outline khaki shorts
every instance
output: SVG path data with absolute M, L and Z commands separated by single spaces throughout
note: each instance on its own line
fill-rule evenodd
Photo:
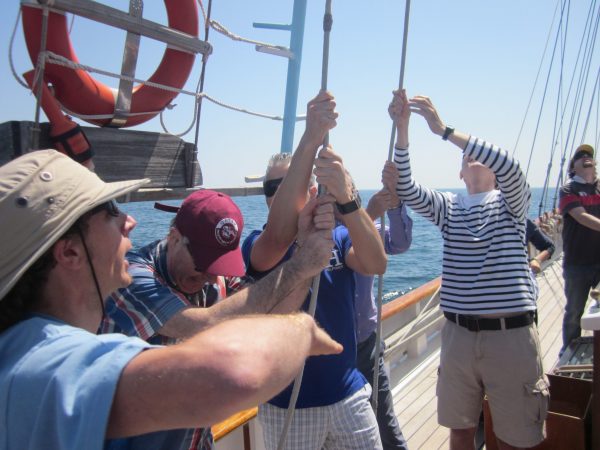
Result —
M 496 437 L 509 444 L 517 447 L 532 447 L 544 439 L 544 425 L 549 399 L 548 382 L 542 367 L 537 329 L 535 325 L 506 330 L 472 332 L 446 319 L 442 332 L 442 342 L 437 387 L 439 424 L 452 429 L 474 428 L 478 425 L 484 394 L 488 397 Z

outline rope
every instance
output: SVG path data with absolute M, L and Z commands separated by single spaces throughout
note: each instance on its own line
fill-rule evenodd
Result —
M 114 116 L 114 114 L 100 114 L 90 115 L 80 114 L 72 111 L 65 106 L 57 99 L 56 100 L 60 107 L 67 115 L 85 120 L 97 120 L 112 119 Z M 125 115 L 128 117 L 133 117 L 151 114 L 157 115 L 162 111 L 152 111 L 150 112 L 142 112 L 132 113 L 130 112 Z M 171 108 L 171 106 L 167 104 L 167 108 Z
M 13 76 L 18 83 L 29 90 L 29 85 L 20 78 L 15 69 L 13 59 L 13 52 L 15 33 L 22 13 L 21 8 L 19 8 L 12 34 L 9 46 L 9 63 Z M 51 7 L 54 6 L 54 0 L 49 0 L 45 5 L 27 4 L 27 7 L 41 9 L 48 12 L 63 14 L 64 12 Z M 36 86 L 37 80 L 39 76 L 39 54 L 38 56 L 38 63 L 35 69 L 33 86 Z M 73 14 L 69 30 L 69 34 L 71 33 L 75 17 Z M 42 53 L 42 47 L 39 52 Z M 112 116 L 108 117 L 112 119 Z
M 527 178 L 534 150 L 541 119 L 542 115 L 543 106 L 545 102 L 546 95 L 550 80 L 551 70 L 556 52 L 558 40 L 560 34 L 557 32 L 551 59 L 550 64 L 550 69 L 547 74 L 546 81 L 542 98 L 542 102 L 538 116 L 533 139 L 530 152 L 526 170 L 525 177 Z M 562 10 L 561 12 L 561 19 L 562 17 Z M 564 4 L 563 7 L 564 10 Z
M 591 118 L 594 101 L 597 97 L 597 90 L 600 79 L 600 69 L 597 73 L 596 79 L 594 85 L 594 90 L 592 94 L 588 110 L 586 117 L 584 128 L 582 132 L 582 136 L 585 136 L 587 134 L 587 130 L 589 125 L 589 122 Z
M 177 137 L 181 137 L 185 135 L 196 125 L 195 131 L 194 152 L 194 160 L 196 159 L 198 144 L 199 125 L 200 119 L 202 99 L 199 95 L 203 90 L 206 66 L 209 54 L 203 54 L 201 72 L 195 93 L 196 96 L 194 104 L 194 111 L 191 123 L 187 129 L 182 133 L 176 134 L 169 132 L 163 120 L 163 115 L 164 111 L 161 111 L 159 117 L 161 126 L 165 133 L 173 135 Z M 212 0 L 209 0 L 208 15 L 204 14 L 203 6 L 200 1 L 201 7 L 205 21 L 205 36 L 204 41 L 208 43 L 209 29 L 209 23 L 212 6 Z M 175 105 L 173 105 L 168 109 L 172 109 Z
M 281 121 L 284 117 L 277 115 L 270 115 L 250 110 L 223 102 L 203 92 L 195 92 L 183 89 L 176 88 L 166 85 L 110 72 L 105 70 L 74 62 L 62 56 L 49 51 L 39 53 L 46 59 L 49 64 L 54 64 L 74 69 L 78 69 L 110 77 L 144 84 L 151 87 L 164 90 L 192 96 L 198 98 L 204 98 L 217 105 L 231 110 L 259 117 Z M 76 117 L 87 118 L 95 118 L 102 119 L 107 118 L 106 115 L 88 116 L 79 115 L 70 111 L 70 114 Z M 141 112 L 137 113 L 128 113 L 127 116 L 138 115 L 155 114 L 158 112 Z M 304 120 L 306 116 L 298 116 L 296 120 Z
M 40 129 L 39 124 L 41 108 L 41 101 L 43 90 L 43 78 L 45 67 L 45 58 L 42 56 L 46 49 L 49 12 L 48 8 L 44 7 L 43 10 L 41 37 L 40 50 L 36 67 L 36 73 L 32 87 L 36 92 L 36 103 L 34 125 L 31 131 L 32 149 L 38 149 Z
M 195 113 L 197 117 L 195 132 L 195 138 L 194 142 L 196 155 L 198 150 L 199 132 L 201 113 L 202 103 L 202 99 L 197 99 L 196 101 L 197 107 Z M 199 85 L 197 89 L 200 92 L 204 90 L 205 75 L 208 58 L 207 56 L 203 56 L 201 73 Z M 208 42 L 210 28 L 207 21 L 205 21 L 205 41 Z M 207 19 L 211 19 L 210 18 L 212 7 L 212 0 L 209 0 Z
M 379 355 L 381 351 L 382 322 L 383 290 L 383 275 L 379 274 L 378 279 L 377 306 L 377 318 L 375 356 L 373 375 L 373 395 L 371 401 L 374 412 L 377 413 L 378 405 L 379 374 Z M 399 81 L 399 89 L 403 89 L 403 83 L 404 77 L 406 56 L 410 10 L 410 0 L 406 0 L 404 20 L 404 29 Z M 388 160 L 393 162 L 393 152 L 396 128 L 393 122 L 388 152 Z M 385 214 L 382 214 L 380 221 L 381 226 L 380 231 L 380 235 L 383 243 L 385 244 Z
M 323 44 L 322 72 L 321 77 L 321 91 L 327 91 L 327 83 L 329 52 L 329 38 L 333 20 L 331 10 L 331 0 L 326 0 L 325 11 L 323 22 L 324 39 Z M 277 450 L 282 450 L 284 449 L 289 429 L 292 423 L 298 396 L 301 385 L 305 366 L 303 366 L 296 378 L 293 386 L 287 411 L 283 429 L 277 446 Z M 317 304 L 317 300 L 320 283 L 320 273 L 313 278 L 311 295 L 308 312 L 314 318 Z M 329 142 L 329 133 L 326 133 L 323 142 L 325 148 Z M 323 188 L 320 184 L 318 187 L 319 194 L 325 193 Z
M 210 13 L 206 13 L 203 5 L 202 0 L 197 0 L 204 18 L 205 23 L 205 27 L 211 27 L 217 32 L 235 41 L 247 43 L 279 50 L 290 50 L 284 46 L 280 46 L 260 41 L 242 37 L 237 35 L 230 31 L 223 25 L 217 21 L 210 18 Z M 209 8 L 210 11 L 210 5 Z
M 512 156 L 514 156 L 517 147 L 523 130 L 528 113 L 535 91 L 541 71 L 543 63 L 547 50 L 551 35 L 552 28 L 552 24 L 554 23 L 560 0 L 557 0 L 556 6 L 550 28 L 549 27 L 547 38 L 538 69 L 529 100 L 526 109 L 520 129 L 515 143 L 513 149 Z
M 417 324 L 421 323 L 424 318 L 429 315 L 437 313 L 437 311 L 433 309 L 429 309 L 431 304 L 435 298 L 439 293 L 441 285 L 436 290 L 430 297 L 425 305 L 417 315 L 408 325 L 406 331 L 403 332 L 400 337 L 391 343 L 390 347 L 398 345 L 403 343 L 411 338 L 409 334 Z
M 202 78 L 195 92 L 176 88 L 163 84 L 115 73 L 79 63 L 74 62 L 53 52 L 46 50 L 39 53 L 34 76 L 34 87 L 38 83 L 44 63 L 53 64 L 69 68 L 98 74 L 117 79 L 143 84 L 155 88 L 192 96 L 196 98 L 193 121 L 190 126 L 182 133 L 176 134 L 169 132 L 164 123 L 162 114 L 163 110 L 132 113 L 123 114 L 127 117 L 132 117 L 144 115 L 155 115 L 160 114 L 160 122 L 163 129 L 166 133 L 179 137 L 188 133 L 197 121 L 200 103 L 203 98 L 218 106 L 234 111 L 262 118 L 279 121 L 283 121 L 283 116 L 263 113 L 236 106 L 217 99 L 202 91 L 203 83 Z M 12 32 L 9 48 L 9 63 L 13 76 L 18 83 L 29 90 L 29 86 L 19 76 L 15 68 L 13 58 L 13 50 L 16 33 L 21 14 L 20 8 Z M 114 114 L 106 114 L 90 115 L 80 114 L 70 110 L 59 102 L 61 109 L 68 115 L 84 120 L 104 120 L 113 118 Z M 269 47 L 278 48 L 284 48 L 256 41 L 248 41 Z M 207 18 L 202 2 L 198 0 L 205 18 Z M 296 121 L 305 120 L 305 115 L 296 116 Z M 171 110 L 176 104 L 166 106 Z M 47 10 L 53 11 L 52 7 Z
M 564 116 L 564 108 L 561 102 L 563 93 L 563 80 L 564 56 L 564 49 L 566 42 L 566 32 L 561 45 L 562 53 L 560 71 L 558 95 L 557 94 L 553 128 L 552 145 L 550 149 L 550 155 L 548 163 L 541 197 L 538 205 L 539 209 L 537 215 L 541 215 L 547 202 L 548 188 L 553 160 L 556 149 L 558 145 L 558 137 L 562 128 L 562 120 Z M 563 9 L 561 9 L 561 16 L 557 32 L 562 31 L 563 15 Z M 557 128 L 557 122 L 559 114 L 560 110 L 561 122 L 561 126 Z M 515 150 L 513 148 L 513 156 Z
M 190 179 L 192 183 L 196 173 L 196 165 L 193 163 L 197 160 L 198 150 L 199 134 L 202 104 L 202 98 L 196 98 L 194 112 L 195 127 L 194 146 L 193 154 L 191 158 L 192 162 L 191 167 L 191 175 Z M 205 75 L 208 59 L 208 55 L 203 55 L 200 79 L 197 87 L 196 92 L 200 92 L 204 90 Z M 210 28 L 206 19 L 205 21 L 205 35 L 204 40 L 208 43 Z M 212 8 L 212 0 L 209 0 L 207 19 L 210 19 Z M 162 118 L 162 112 L 161 114 L 161 120 Z
M 69 36 L 72 32 L 72 31 L 74 24 L 75 18 L 75 14 L 72 14 L 68 32 L 69 34 Z
M 21 79 L 17 73 L 14 65 L 13 56 L 13 49 L 16 32 L 21 15 L 21 9 L 19 8 L 16 20 L 13 29 L 10 41 L 8 57 L 9 57 L 9 63 L 13 76 L 18 83 L 22 86 L 29 90 L 28 84 Z
M 570 146 L 571 138 L 573 127 L 573 122 L 575 118 L 575 111 L 581 95 L 581 86 L 585 63 L 582 61 L 580 74 L 577 86 L 567 133 L 566 142 L 561 153 L 561 164 L 558 173 L 557 181 L 554 194 L 553 203 L 553 208 L 555 208 L 557 202 L 559 189 L 563 182 L 564 168 L 567 157 L 567 151 Z M 570 96 L 582 51 L 584 38 L 582 38 L 574 67 L 568 94 L 567 101 Z M 588 35 L 588 45 L 589 43 L 589 36 L 591 32 L 591 20 L 593 9 L 591 3 L 583 33 Z M 586 48 L 584 51 L 584 56 L 587 51 L 588 46 L 586 44 Z M 561 128 L 563 122 L 561 118 Z M 591 60 L 591 53 L 589 59 Z M 585 55 L 582 59 L 585 59 Z
M 598 128 L 598 120 L 596 120 L 596 138 L 594 148 L 598 149 L 598 146 L 600 135 Z M 597 96 L 596 109 L 596 118 L 600 117 L 600 96 Z
M 580 85 L 582 88 L 577 116 L 577 120 L 575 122 L 575 129 L 573 133 L 574 141 L 579 127 L 581 115 L 583 108 L 583 102 L 587 88 L 592 58 L 595 47 L 596 39 L 600 18 L 600 14 L 596 14 L 596 21 L 593 34 L 589 33 L 585 52 L 589 56 L 583 60 L 585 60 L 582 64 L 582 69 L 580 75 Z M 584 134 L 582 134 L 579 144 L 583 143 Z
M 434 309 L 429 311 L 425 314 L 421 315 L 414 319 L 410 323 L 410 331 L 418 324 L 422 322 L 426 319 L 428 320 L 427 326 L 431 326 L 441 321 L 444 317 L 439 310 Z M 399 338 L 390 343 L 388 348 L 391 349 L 395 347 L 403 344 L 422 334 L 423 334 L 421 330 L 417 330 L 410 334 L 406 333 Z M 431 317 L 438 315 L 432 319 Z
M 562 309 L 565 305 L 557 295 L 554 289 L 553 288 L 552 284 L 548 277 L 543 270 L 541 273 L 542 277 L 545 281 L 548 286 L 549 289 L 552 294 L 553 298 L 558 306 Z

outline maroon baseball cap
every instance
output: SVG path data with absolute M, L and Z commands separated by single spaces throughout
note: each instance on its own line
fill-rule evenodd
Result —
M 160 204 L 154 204 L 157 209 L 176 212 L 175 225 L 179 232 L 188 239 L 190 252 L 194 262 L 196 270 L 214 275 L 233 276 L 244 276 L 245 268 L 239 244 L 240 239 L 243 228 L 243 217 L 238 207 L 229 196 L 212 190 L 199 190 L 189 195 L 183 202 L 179 208 Z

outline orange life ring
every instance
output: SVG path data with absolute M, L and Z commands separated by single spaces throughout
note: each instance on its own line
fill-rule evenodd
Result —
M 116 90 L 96 80 L 83 70 L 69 68 L 54 64 L 46 64 L 44 74 L 45 81 L 52 83 L 55 97 L 68 109 L 80 115 L 114 115 Z M 149 120 L 168 105 L 177 93 L 140 84 L 133 88 L 130 113 L 154 112 L 154 113 L 128 117 L 124 127 L 130 127 Z M 159 65 L 149 81 L 166 85 L 180 89 L 184 86 L 193 66 L 195 55 L 183 51 L 167 48 Z M 194 36 L 198 36 L 198 15 L 196 0 L 164 0 L 170 27 Z M 71 44 L 68 29 L 66 15 L 60 13 L 50 12 L 49 17 L 46 49 L 77 63 L 78 59 Z M 42 23 L 42 10 L 38 8 L 23 6 L 23 25 L 26 43 L 32 62 L 36 65 L 40 47 Z M 110 125 L 111 119 L 83 119 L 90 123 L 101 126 Z

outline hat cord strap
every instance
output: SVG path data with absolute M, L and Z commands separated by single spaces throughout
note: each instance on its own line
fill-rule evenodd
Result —
M 80 227 L 78 225 L 77 230 L 81 239 L 86 255 L 87 259 L 91 272 L 94 282 L 98 296 L 100 302 L 102 314 L 102 321 L 105 317 L 105 310 L 104 303 L 100 289 L 99 284 L 94 267 L 92 263 L 89 251 L 85 240 L 84 235 Z

